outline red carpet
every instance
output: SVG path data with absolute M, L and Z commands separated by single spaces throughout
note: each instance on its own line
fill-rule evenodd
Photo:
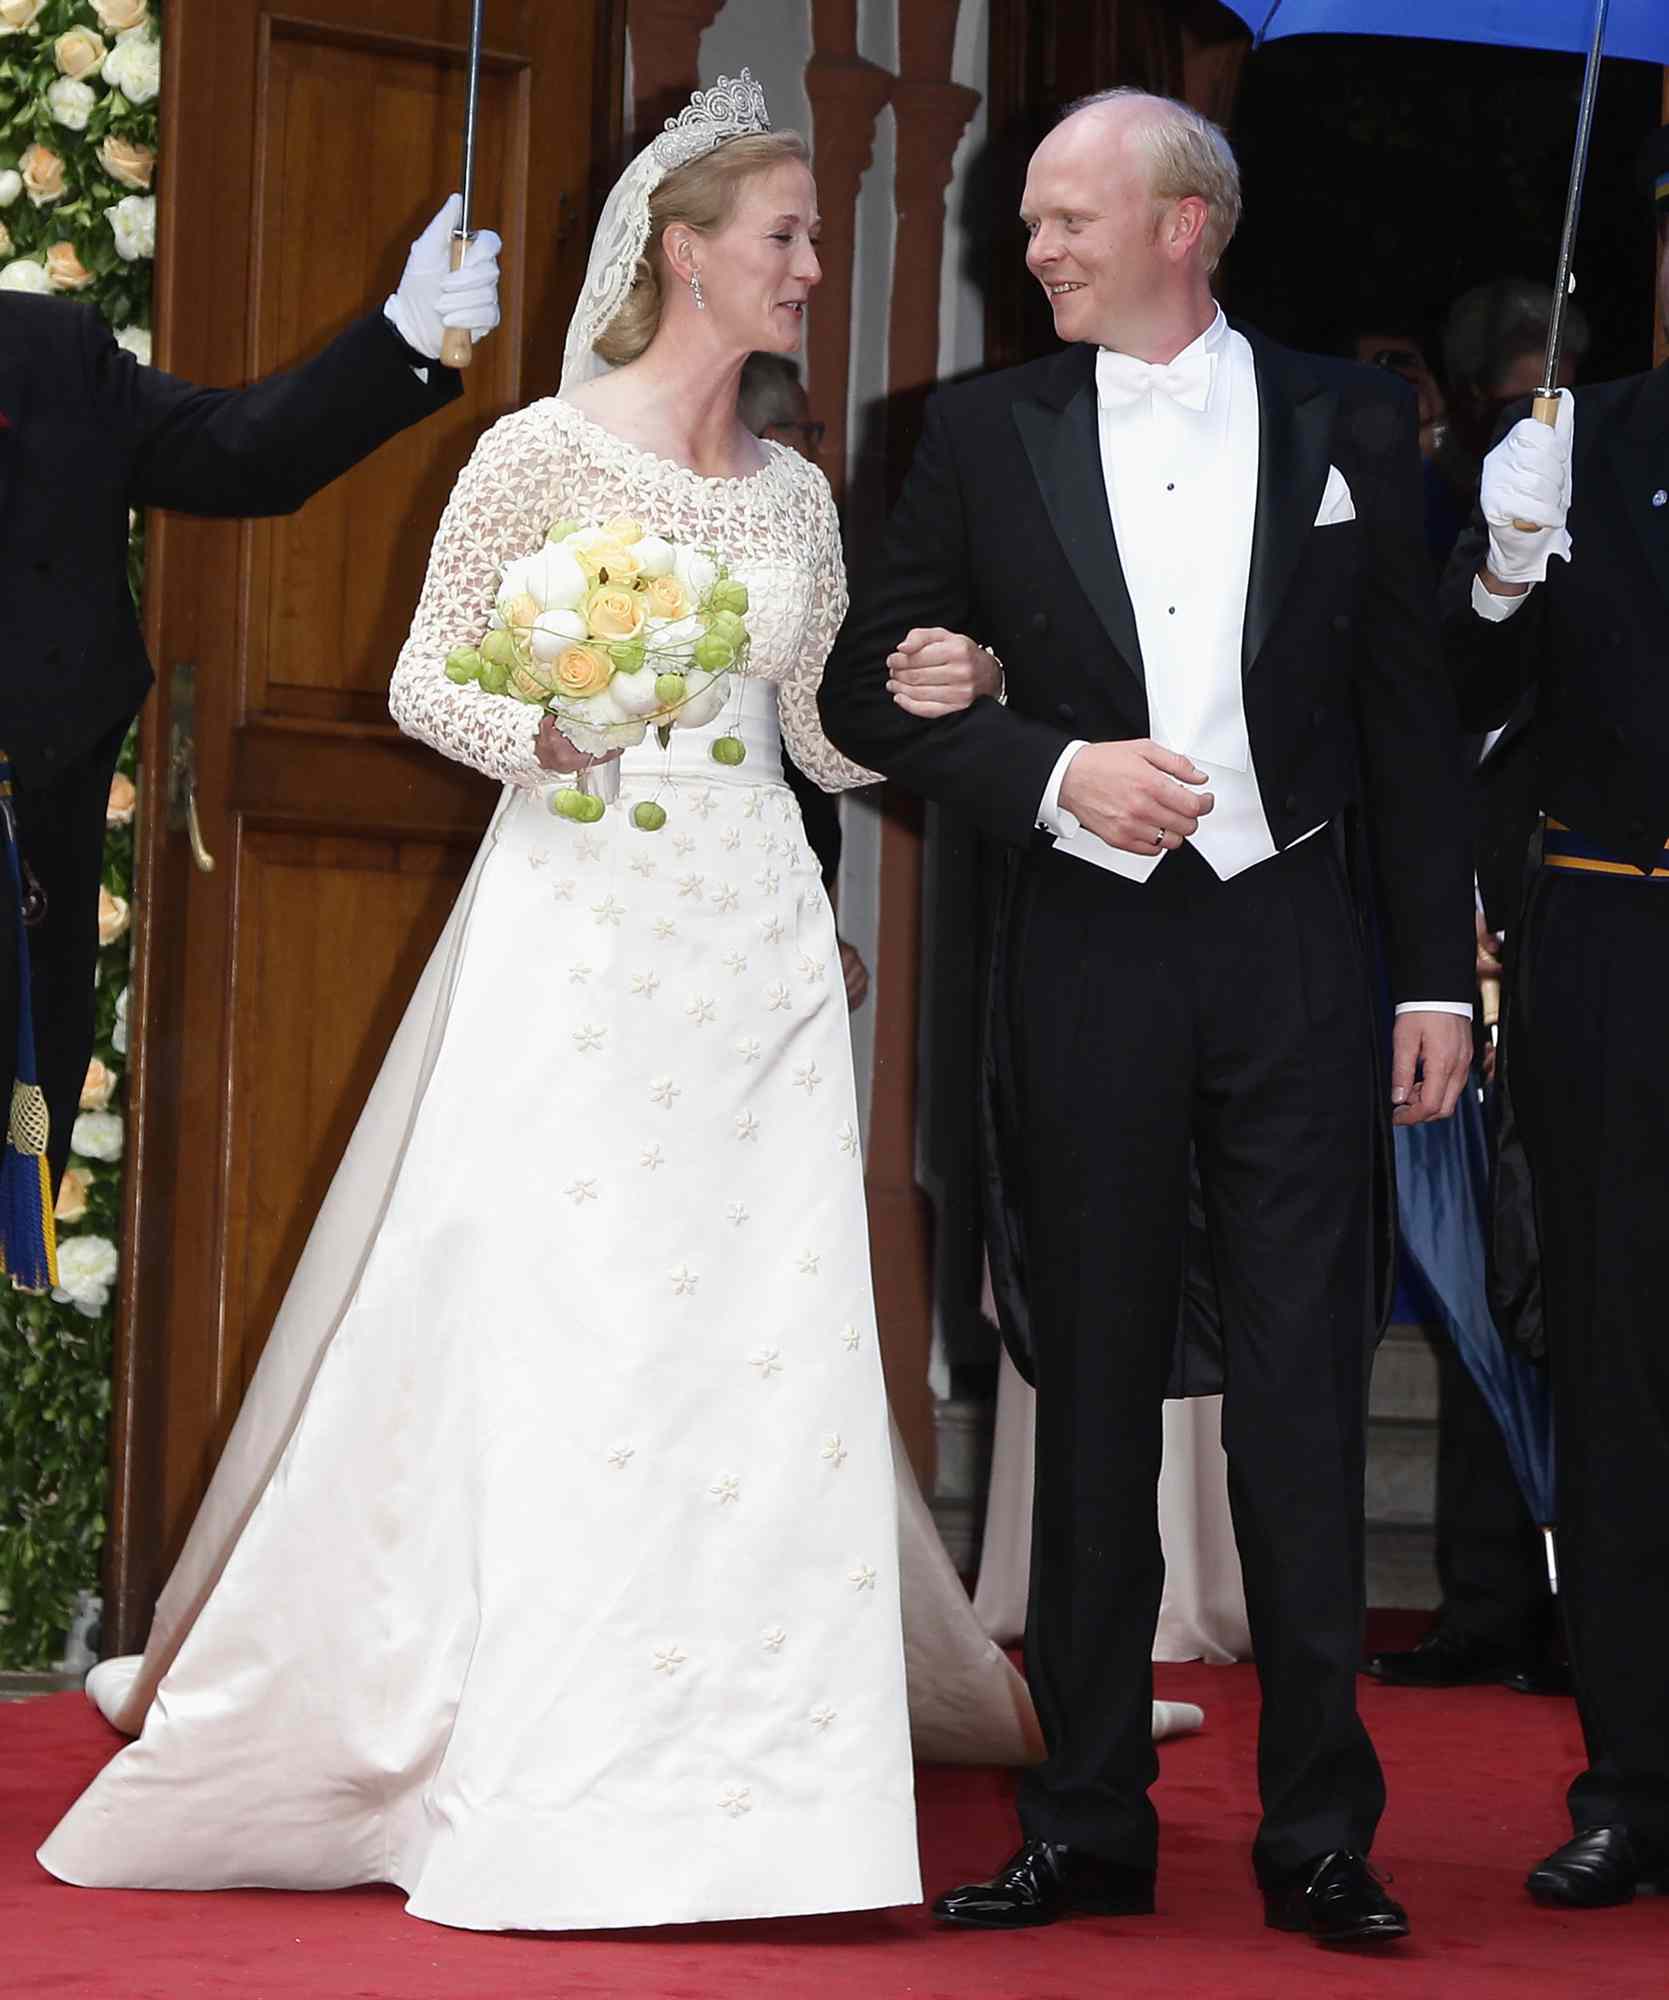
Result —
M 1159 1692 L 1207 1706 L 1207 1732 L 1163 1747 L 1161 1913 L 1151 1920 L 1084 1920 L 1030 1935 L 986 1937 L 937 1932 L 922 1911 L 579 1937 L 488 1936 L 450 1932 L 405 1917 L 396 1891 L 366 1890 L 314 1896 L 251 1892 L 193 1895 L 74 1891 L 43 1875 L 32 1848 L 116 1742 L 79 1695 L 0 1707 L 0 1995 L 5 2000 L 199 2000 L 529 2000 L 592 1994 L 639 2000 L 734 2000 L 734 1996 L 869 2000 L 1066 2000 L 1106 1994 L 1121 2000 L 1378 2000 L 1529 2000 L 1532 1995 L 1654 2000 L 1669 1988 L 1669 1898 L 1614 1911 L 1556 1916 L 1530 1906 L 1520 1886 L 1523 1869 L 1563 1835 L 1562 1788 L 1577 1759 L 1578 1735 L 1571 1705 L 1486 1689 L 1427 1694 L 1363 1686 L 1364 1707 L 1390 1776 L 1391 1802 L 1375 1855 L 1416 1920 L 1410 1944 L 1368 1962 L 1264 1930 L 1248 1871 L 1256 1684 L 1250 1668 L 1159 1668 Z M 1006 1853 L 1012 1832 L 1006 1775 L 930 1769 L 919 1774 L 925 1876 L 934 1887 L 986 1871 Z

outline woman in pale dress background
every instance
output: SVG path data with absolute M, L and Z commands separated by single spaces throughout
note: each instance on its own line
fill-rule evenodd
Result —
M 88 1690 L 132 1743 L 107 1766 L 40 1850 L 45 1867 L 79 1885 L 194 1888 L 399 1883 L 413 1915 L 468 1928 L 585 1928 L 863 1908 L 918 1899 L 910 1727 L 920 1754 L 1021 1762 L 1038 1747 L 1025 1689 L 973 1618 L 906 1469 L 896 1493 L 871 1294 L 846 1010 L 829 908 L 780 771 L 779 740 L 825 789 L 868 781 L 821 737 L 814 694 L 846 601 L 837 524 L 822 474 L 736 422 L 736 378 L 747 351 L 795 349 L 816 267 L 814 187 L 797 137 L 771 134 L 747 75 L 698 99 L 629 169 L 607 204 L 565 356 L 563 390 L 489 430 L 453 490 L 390 698 L 401 727 L 506 783 L 502 801 L 333 1182 L 141 1659 L 104 1663 Z M 480 638 L 503 563 L 533 551 L 556 517 L 633 518 L 675 542 L 712 549 L 750 589 L 751 672 L 721 720 L 625 755 L 618 800 L 596 827 L 553 816 L 549 796 L 583 761 L 540 713 L 445 678 L 447 652 Z M 654 795 L 668 808 L 662 833 L 634 829 L 631 805 Z M 709 757 L 721 728 L 747 745 L 740 767 Z

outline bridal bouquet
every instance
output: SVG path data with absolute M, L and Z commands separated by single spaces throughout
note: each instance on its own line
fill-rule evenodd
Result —
M 487 631 L 477 645 L 451 652 L 444 669 L 451 680 L 547 709 L 574 747 L 596 756 L 638 745 L 653 726 L 664 748 L 673 726 L 702 727 L 718 716 L 730 690 L 729 674 L 744 669 L 749 648 L 747 591 L 710 552 L 659 537 L 628 516 L 597 525 L 559 519 L 538 551 L 504 565 Z M 602 804 L 588 790 L 558 793 L 556 810 L 581 820 L 601 816 Z M 717 762 L 739 764 L 746 752 L 738 737 L 722 735 L 710 747 Z M 659 826 L 665 817 L 659 806 L 639 806 L 639 825 Z M 613 767 L 604 767 L 612 793 Z

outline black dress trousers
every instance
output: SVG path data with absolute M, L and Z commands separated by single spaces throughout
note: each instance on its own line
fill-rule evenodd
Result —
M 1037 1369 L 1036 1493 L 1026 1663 L 1049 1755 L 1020 1782 L 1025 1830 L 1137 1867 L 1155 1864 L 1150 1658 L 1164 1575 L 1155 1515 L 1163 1397 L 1174 1344 L 1186 1222 L 1189 1140 L 1196 1149 L 1222 1304 L 1226 1384 L 1222 1432 L 1263 1704 L 1257 1768 L 1264 1814 L 1253 1861 L 1266 1884 L 1327 1850 L 1369 1847 L 1385 1798 L 1380 1769 L 1355 1705 L 1363 1619 L 1363 1462 L 1371 1313 L 1375 1062 L 1370 994 L 1357 923 L 1330 840 L 1322 835 L 1222 883 L 1187 845 L 1138 885 L 1053 851 L 1029 859 L 1016 910 L 1009 993 L 1021 1139 L 1013 1173 L 1026 1214 Z
M 1669 1845 L 1669 1328 L 1669 1252 L 1669 1034 L 1662 999 L 1669 986 L 1669 882 L 1548 869 L 1533 888 L 1523 929 L 1525 958 L 1512 1024 L 1512 1081 L 1535 1186 L 1555 1420 L 1560 1583 L 1576 1694 L 1590 1764 L 1569 1789 L 1575 1828 L 1626 1823 L 1657 1844 Z

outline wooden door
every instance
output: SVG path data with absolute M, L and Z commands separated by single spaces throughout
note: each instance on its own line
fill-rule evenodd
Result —
M 399 1016 L 447 913 L 496 794 L 489 782 L 398 735 L 385 696 L 449 484 L 487 423 L 555 385 L 568 313 L 583 271 L 594 198 L 611 176 L 622 92 L 619 0 L 487 0 L 475 216 L 505 238 L 502 327 L 477 349 L 462 400 L 392 442 L 290 519 L 250 525 L 155 519 L 147 583 L 147 626 L 161 684 L 144 721 L 145 802 L 134 1006 L 136 1061 L 125 1289 L 118 1339 L 106 1647 L 136 1647 L 228 1431 L 317 1208 Z M 156 355 L 163 367 L 203 382 L 244 381 L 299 359 L 394 287 L 410 240 L 457 181 L 468 0 L 170 0 Z M 194 738 L 201 839 L 213 872 L 196 864 L 180 816 L 165 813 L 172 741 L 183 730 Z

